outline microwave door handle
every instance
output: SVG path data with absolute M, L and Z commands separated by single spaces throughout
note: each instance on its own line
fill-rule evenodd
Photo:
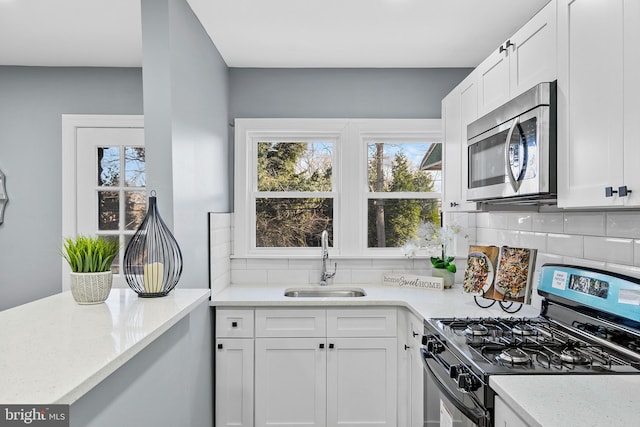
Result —
M 520 168 L 520 172 L 518 177 L 514 177 L 511 169 L 509 152 L 510 150 L 510 143 L 513 133 L 518 125 L 520 121 L 519 117 L 514 118 L 514 119 L 506 138 L 505 145 L 505 163 L 506 173 L 513 191 L 516 192 L 518 191 L 521 184 L 520 178 L 522 175 L 522 165 Z

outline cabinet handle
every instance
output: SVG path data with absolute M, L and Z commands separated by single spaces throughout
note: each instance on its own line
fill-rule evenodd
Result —
M 405 344 L 404 347 L 404 349 L 405 351 L 411 348 L 412 347 Z
M 450 202 L 450 207 L 457 207 L 459 204 L 456 202 Z
M 507 40 L 504 46 L 501 45 L 499 49 L 499 53 L 505 52 L 507 51 L 509 47 L 516 46 L 509 40 Z
M 613 190 L 613 187 L 605 187 L 605 197 L 612 197 L 614 193 L 615 194 L 619 192 L 615 190 Z
M 620 197 L 624 197 L 628 196 L 628 194 L 632 193 L 632 190 L 627 189 L 627 188 L 626 184 L 625 186 L 620 186 L 618 189 L 618 194 Z
M 217 343 L 217 347 L 219 350 L 223 349 L 223 344 L 219 343 L 218 345 Z
M 419 335 L 419 334 L 413 331 L 412 332 L 412 337 L 414 337 L 414 338 Z
M 334 348 L 334 344 L 332 343 L 329 344 L 329 349 L 333 349 Z
M 231 324 L 232 328 L 236 328 L 238 325 L 239 324 L 235 321 L 234 320 Z
M 323 343 L 319 344 L 319 348 L 322 349 L 326 348 L 325 347 L 325 345 L 326 344 Z

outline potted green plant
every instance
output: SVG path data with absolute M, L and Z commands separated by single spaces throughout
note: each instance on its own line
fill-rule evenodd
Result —
M 70 278 L 70 289 L 75 300 L 80 304 L 94 304 L 104 302 L 109 295 L 112 285 L 112 273 L 110 269 L 113 261 L 118 254 L 119 248 L 119 242 L 101 237 L 80 236 L 74 239 L 68 238 L 64 240 L 63 255 L 72 270 Z
M 426 249 L 430 256 L 433 276 L 442 277 L 445 288 L 451 288 L 455 279 L 456 267 L 454 263 L 455 257 L 447 255 L 447 249 L 453 242 L 454 236 L 463 230 L 457 225 L 449 225 L 438 228 L 433 222 L 421 222 L 418 227 L 416 237 L 410 238 L 401 248 L 402 252 L 409 257 L 415 256 L 420 249 Z

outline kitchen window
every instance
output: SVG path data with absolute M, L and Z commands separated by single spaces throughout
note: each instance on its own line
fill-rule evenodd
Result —
M 327 228 L 333 256 L 402 256 L 398 249 L 415 229 L 420 221 L 440 221 L 441 178 L 441 141 L 440 120 L 422 119 L 237 119 L 235 126 L 235 175 L 234 254 L 239 257 L 266 256 L 317 256 L 321 231 Z

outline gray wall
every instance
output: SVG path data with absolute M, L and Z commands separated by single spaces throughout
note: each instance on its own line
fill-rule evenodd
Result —
M 260 69 L 230 68 L 229 74 L 230 90 L 230 118 L 437 118 L 441 118 L 441 101 L 472 69 L 461 68 L 413 69 Z
M 143 63 L 145 122 L 145 142 L 148 165 L 148 190 L 157 190 L 160 211 L 169 226 L 173 227 L 175 236 L 183 251 L 184 269 L 179 286 L 191 288 L 208 288 L 208 211 L 228 212 L 231 205 L 228 124 L 228 68 L 185 0 L 142 0 Z
M 207 303 L 203 303 L 188 316 L 179 322 L 73 404 L 70 408 L 70 427 L 156 426 L 197 427 L 212 426 L 212 387 L 211 364 L 212 349 L 211 322 L 212 310 Z
M 61 114 L 142 114 L 142 74 L 140 68 L 110 68 L 20 67 L 0 66 L 0 169 L 6 174 L 7 190 L 10 200 L 5 212 L 5 221 L 0 227 L 0 310 L 58 293 L 62 290 L 62 265 L 59 253 L 62 237 L 61 199 L 62 195 L 61 154 Z

